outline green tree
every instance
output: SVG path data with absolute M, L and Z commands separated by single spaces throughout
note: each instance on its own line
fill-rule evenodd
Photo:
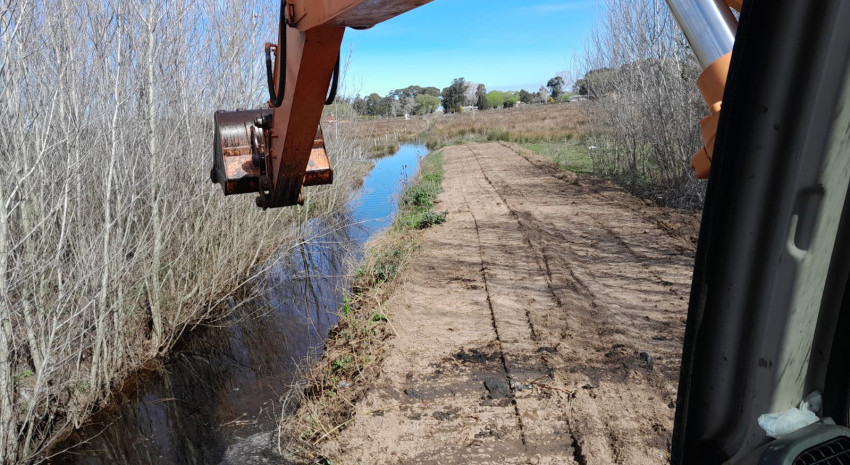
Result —
M 500 91 L 492 91 L 487 94 L 487 101 L 489 108 L 503 108 L 505 101 L 505 93 Z
M 373 93 L 366 97 L 366 110 L 365 114 L 371 116 L 376 116 L 381 115 L 382 105 L 382 98 L 378 93 Z
M 390 92 L 389 96 L 401 100 L 407 98 L 415 98 L 415 96 L 422 92 L 423 89 L 417 85 L 413 85 L 402 89 L 397 89 Z
M 484 84 L 479 84 L 477 88 L 476 95 L 477 107 L 480 111 L 489 108 L 486 88 Z
M 515 106 L 519 100 L 516 92 L 511 92 L 495 91 L 488 92 L 486 96 L 487 104 L 486 108 L 509 108 Z
M 381 104 L 379 115 L 381 116 L 390 117 L 400 116 L 401 110 L 401 102 L 397 99 L 391 96 L 387 96 L 382 99 Z
M 573 92 L 574 94 L 586 96 L 589 95 L 589 85 L 588 81 L 584 78 L 576 80 L 573 86 Z
M 416 96 L 415 99 L 414 113 L 417 115 L 426 115 L 434 112 L 440 105 L 440 99 L 432 95 L 423 93 Z
M 549 89 L 551 98 L 556 101 L 560 101 L 563 94 L 564 79 L 560 76 L 555 76 L 548 81 L 546 85 Z
M 422 94 L 429 95 L 436 97 L 441 97 L 441 93 L 439 89 L 435 87 L 431 86 L 427 87 L 426 87 L 422 90 Z
M 360 115 L 366 115 L 368 108 L 367 102 L 365 99 L 361 98 L 359 94 L 353 99 L 352 105 L 353 109 Z
M 587 72 L 583 78 L 576 81 L 573 87 L 573 93 L 580 95 L 585 95 L 591 98 L 598 98 L 614 91 L 617 86 L 617 82 L 625 80 L 622 74 L 628 67 L 619 70 L 610 68 L 602 68 L 594 69 Z
M 461 112 L 466 99 L 465 94 L 467 85 L 466 80 L 462 77 L 453 80 L 451 85 L 443 89 L 442 94 L 442 104 L 446 112 L 448 113 Z
M 525 104 L 531 104 L 534 97 L 534 94 L 527 91 L 527 90 L 523 89 L 519 91 L 518 97 L 519 101 Z

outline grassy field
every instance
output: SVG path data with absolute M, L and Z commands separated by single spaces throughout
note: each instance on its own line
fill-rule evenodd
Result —
M 586 131 L 586 124 L 583 109 L 574 104 L 564 103 L 552 105 L 523 106 L 514 108 L 445 115 L 434 119 L 421 139 L 433 148 L 465 142 L 502 141 L 523 143 L 540 142 L 551 142 L 573 138 Z
M 588 131 L 586 115 L 592 108 L 589 104 L 561 103 L 549 105 L 526 105 L 514 108 L 451 114 L 435 114 L 422 117 L 356 120 L 342 120 L 338 124 L 345 127 L 345 131 L 368 147 L 374 147 L 373 153 L 381 153 L 397 142 L 416 141 L 424 143 L 432 150 L 449 145 L 468 142 L 501 141 L 520 143 L 555 143 L 574 139 Z

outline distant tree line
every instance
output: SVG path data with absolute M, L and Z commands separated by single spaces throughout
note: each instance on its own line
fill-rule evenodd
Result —
M 442 107 L 444 112 L 449 113 L 462 112 L 463 108 L 473 106 L 480 110 L 514 107 L 518 104 L 543 104 L 569 100 L 570 93 L 564 90 L 566 80 L 559 75 L 549 80 L 546 86 L 541 86 L 537 92 L 530 92 L 524 89 L 519 91 L 487 91 L 486 86 L 468 81 L 462 77 L 454 79 L 451 84 L 441 90 L 436 87 L 423 87 L 416 85 L 394 90 L 384 96 L 374 93 L 364 97 L 357 95 L 351 98 L 340 97 L 337 102 L 348 103 L 358 115 L 378 117 L 398 117 L 408 115 L 425 115 L 433 113 Z
M 405 88 L 391 91 L 388 95 L 383 97 L 376 93 L 371 94 L 364 98 L 359 95 L 351 99 L 349 103 L 358 114 L 368 116 L 382 116 L 386 117 L 401 116 L 406 114 L 415 115 L 423 115 L 433 113 L 440 105 L 440 90 L 435 87 L 421 87 L 416 84 Z

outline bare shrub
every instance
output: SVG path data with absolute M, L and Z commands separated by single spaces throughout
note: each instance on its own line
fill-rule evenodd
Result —
M 219 301 L 255 278 L 265 257 L 298 235 L 300 221 L 336 209 L 345 202 L 362 154 L 341 140 L 338 130 L 327 128 L 329 144 L 336 152 L 336 186 L 311 191 L 305 207 L 263 212 L 252 207 L 251 198 L 226 198 L 208 181 L 212 133 L 212 112 L 218 108 L 248 108 L 262 106 L 264 72 L 259 51 L 263 42 L 275 36 L 276 10 L 270 2 L 172 2 L 132 0 L 14 0 L 0 3 L 0 462 L 10 464 L 37 461 L 50 442 L 67 430 L 80 425 L 130 370 L 168 350 L 185 329 L 221 312 Z
M 690 157 L 701 144 L 698 121 L 708 113 L 696 87 L 696 80 L 701 70 L 670 12 L 662 0 L 606 0 L 602 8 L 602 19 L 593 34 L 586 53 L 584 67 L 590 71 L 580 85 L 597 99 L 598 111 L 588 115 L 594 129 L 589 136 L 590 154 L 594 161 L 594 171 L 612 177 L 639 194 L 653 198 L 666 205 L 688 207 L 700 207 L 703 199 L 704 184 L 696 180 L 690 167 Z

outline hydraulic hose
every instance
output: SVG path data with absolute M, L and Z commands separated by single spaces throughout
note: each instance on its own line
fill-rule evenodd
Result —
M 274 108 L 279 107 L 283 101 L 285 92 L 286 70 L 286 53 L 287 41 L 286 39 L 285 0 L 281 0 L 280 7 L 279 30 L 279 56 L 277 63 L 279 68 L 277 90 L 275 88 L 271 55 L 271 47 L 267 45 L 265 49 L 266 62 L 267 82 L 269 93 L 269 97 L 270 106 Z
M 338 87 L 338 83 L 340 70 L 340 63 L 341 53 L 337 58 L 336 62 L 332 77 L 331 87 L 327 98 L 324 105 L 329 105 L 333 103 L 336 97 Z

